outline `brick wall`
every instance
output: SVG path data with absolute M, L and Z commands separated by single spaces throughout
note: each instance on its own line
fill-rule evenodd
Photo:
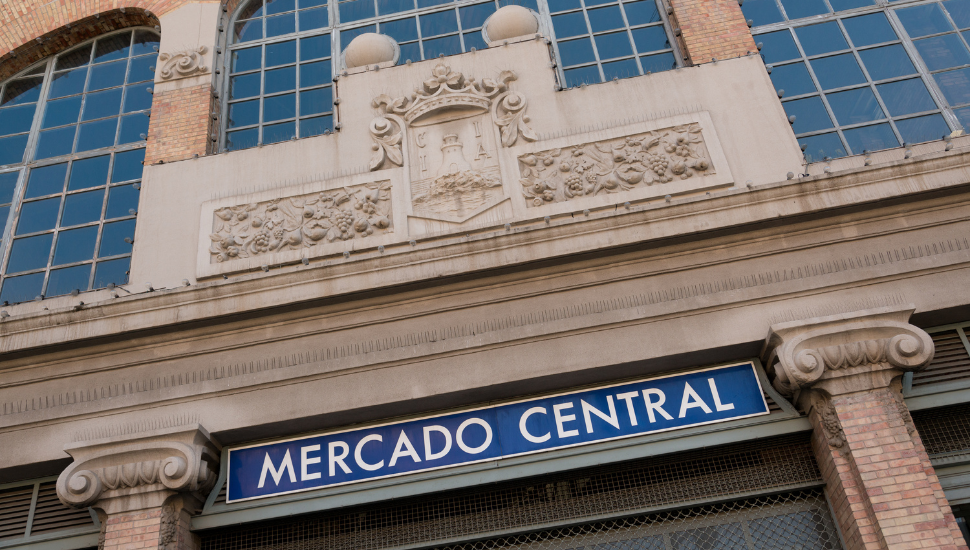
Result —
M 156 93 L 153 99 L 146 154 L 146 164 L 150 164 L 163 160 L 167 162 L 191 158 L 195 155 L 205 155 L 209 149 L 209 136 L 212 123 L 210 112 L 214 105 L 209 84 L 205 84 Z
M 150 510 L 120 514 L 109 516 L 104 527 L 104 541 L 102 550 L 151 550 L 159 548 L 159 535 L 161 524 L 161 507 Z
M 720 59 L 732 58 L 756 51 L 756 47 L 737 0 L 670 0 L 674 12 L 672 24 L 681 29 L 681 38 L 685 51 L 685 56 L 694 64 L 711 62 L 713 58 Z

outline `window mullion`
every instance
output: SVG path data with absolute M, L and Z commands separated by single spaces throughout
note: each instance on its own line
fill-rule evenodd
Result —
M 792 29 L 791 34 L 807 70 L 812 79 L 818 93 L 818 96 L 823 105 L 830 120 L 842 143 L 847 154 L 850 150 L 839 126 L 839 123 L 828 101 L 818 78 L 800 41 L 796 32 Z M 792 127 L 793 134 L 795 129 Z M 784 110 L 784 103 L 782 103 L 783 108 Z

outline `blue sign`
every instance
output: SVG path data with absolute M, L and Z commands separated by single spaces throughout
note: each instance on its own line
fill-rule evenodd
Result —
M 766 414 L 768 409 L 753 363 L 746 363 L 556 395 L 415 420 L 229 449 L 227 503 L 247 500 L 496 459 Z

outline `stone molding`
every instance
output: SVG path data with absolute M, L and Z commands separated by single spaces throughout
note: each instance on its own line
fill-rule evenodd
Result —
M 207 46 L 203 45 L 196 48 L 183 50 L 169 53 L 165 52 L 159 55 L 158 60 L 162 65 L 159 71 L 159 76 L 161 80 L 173 80 L 207 73 L 209 70 L 205 63 L 206 60 L 205 55 L 208 51 Z
M 907 323 L 916 306 L 907 305 L 871 309 L 848 314 L 816 318 L 772 325 L 764 346 L 762 356 L 773 385 L 783 396 L 798 398 L 802 392 L 810 388 L 820 389 L 829 395 L 839 395 L 889 386 L 892 380 L 904 372 L 921 370 L 933 359 L 934 343 L 926 331 Z
M 183 501 L 201 503 L 214 485 L 217 478 L 220 446 L 201 425 L 191 425 L 77 443 L 69 445 L 64 449 L 76 460 L 59 475 L 56 486 L 58 497 L 66 505 L 78 508 L 91 506 L 112 514 L 162 506 L 172 496 L 184 496 Z

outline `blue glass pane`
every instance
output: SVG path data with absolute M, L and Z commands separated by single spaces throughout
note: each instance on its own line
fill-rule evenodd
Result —
M 332 130 L 332 116 L 327 116 L 304 119 L 300 121 L 300 137 L 309 137 L 323 134 L 325 131 Z
M 295 0 L 265 0 L 264 4 L 265 14 L 276 14 L 296 10 L 296 4 Z
M 353 39 L 362 34 L 370 32 L 376 32 L 376 27 L 374 24 L 347 30 L 340 31 L 341 48 L 346 49 Z
M 450 33 L 458 31 L 458 24 L 455 12 L 452 9 L 447 11 L 421 16 L 420 21 L 422 37 L 427 37 Z
M 52 99 L 77 94 L 82 92 L 84 87 L 88 69 L 87 67 L 61 73 L 57 73 L 53 76 L 48 97 Z
M 59 232 L 52 265 L 55 266 L 93 259 L 98 229 L 98 225 Z
M 158 51 L 158 47 L 160 42 L 160 36 L 151 31 L 145 30 L 136 30 L 131 51 L 132 57 L 137 56 Z
M 821 100 L 818 96 L 809 98 L 785 102 L 782 104 L 788 117 L 795 116 L 796 118 L 793 124 L 793 130 L 796 134 L 817 131 L 833 127 L 830 118 L 827 113 Z
M 127 58 L 129 54 L 129 50 L 131 42 L 131 33 L 127 32 L 97 39 L 94 57 L 94 63 L 99 63 L 119 59 Z
M 329 83 L 332 79 L 331 72 L 331 65 L 329 60 L 326 60 L 304 64 L 300 66 L 300 87 L 302 88 L 321 85 Z
M 47 267 L 53 236 L 52 232 L 42 235 L 14 240 L 11 250 L 6 273 L 14 273 Z
M 465 30 L 481 27 L 485 21 L 496 9 L 493 3 L 489 2 L 460 8 L 459 11 L 462 27 Z
M 610 6 L 608 7 L 595 9 L 587 11 L 588 16 L 591 28 L 593 32 L 598 32 L 622 28 L 624 27 L 622 15 L 618 6 Z
M 299 26 L 301 31 L 305 31 L 315 29 L 327 27 L 329 24 L 327 7 L 317 8 L 299 12 Z
M 19 175 L 19 171 L 0 173 L 0 204 L 8 204 L 12 202 L 12 198 L 15 190 Z M 4 223 L 6 219 L 6 216 L 0 216 L 0 224 Z
M 397 13 L 404 11 L 415 9 L 415 4 L 414 0 L 377 0 L 377 6 L 378 14 L 383 15 Z
M 891 116 L 899 116 L 936 109 L 937 107 L 921 78 L 907 80 L 878 85 L 877 89 L 883 101 Z
M 24 198 L 30 199 L 62 192 L 64 188 L 67 170 L 67 163 L 63 163 L 31 169 L 29 173 Z
M 235 41 L 238 43 L 261 39 L 263 30 L 263 19 L 254 19 L 256 20 L 244 21 L 236 23 L 234 32 L 235 36 Z
M 898 147 L 899 143 L 888 122 L 871 126 L 844 130 L 843 134 L 853 154 L 860 154 L 866 151 L 875 151 Z
M 557 38 L 566 38 L 586 34 L 588 33 L 586 22 L 583 12 L 573 12 L 565 14 L 553 16 L 552 19 Z
M 942 92 L 949 105 L 954 106 L 970 103 L 970 69 L 962 69 L 933 75 Z
M 257 124 L 259 121 L 259 100 L 252 100 L 230 104 L 227 123 L 227 128 L 233 128 L 239 126 L 245 126 Z
M 128 273 L 130 262 L 130 258 L 122 258 L 103 262 L 99 262 L 96 267 L 95 278 L 94 284 L 92 288 L 104 288 L 109 284 L 122 285 L 128 283 Z
M 568 66 L 595 61 L 592 45 L 589 38 L 562 42 L 558 42 L 558 46 L 563 65 Z
M 538 5 L 536 0 L 499 0 L 499 7 L 504 7 L 507 5 L 516 5 L 527 8 L 531 10 L 537 14 L 539 12 Z
M 72 150 L 76 126 L 44 131 L 40 132 L 38 142 L 35 153 L 35 159 L 43 159 L 70 153 Z
M 285 123 L 265 126 L 263 129 L 263 144 L 269 144 L 290 140 L 296 136 L 295 126 L 295 122 L 287 122 Z
M 40 77 L 36 78 L 30 78 L 13 81 L 7 84 L 4 90 L 2 100 L 0 100 L 0 106 L 9 106 L 35 102 L 39 99 L 43 78 Z M 55 96 L 48 96 L 52 98 Z
M 300 0 L 298 6 L 301 9 L 311 7 L 319 6 L 328 4 L 326 0 Z
M 300 92 L 300 115 L 303 116 L 323 113 L 332 111 L 332 88 L 326 87 Z
M 51 229 L 55 227 L 61 200 L 59 197 L 56 197 L 37 201 L 26 202 L 22 205 L 16 231 L 16 235 L 21 235 Z
M 68 185 L 68 190 L 73 191 L 98 186 L 105 185 L 108 176 L 109 156 L 104 155 L 96 157 L 75 161 L 71 169 L 71 173 Z
M 456 35 L 424 41 L 424 49 L 426 58 L 430 59 L 442 55 L 446 56 L 461 53 L 461 47 L 459 37 Z
M 741 5 L 743 14 L 746 20 L 751 21 L 751 26 L 755 27 L 782 21 L 783 17 L 774 0 L 747 0 Z
M 293 13 L 269 17 L 266 18 L 266 38 L 293 33 L 296 29 L 295 24 L 295 18 Z
M 898 44 L 860 51 L 859 54 L 871 78 L 879 80 L 915 74 L 916 70 L 902 46 Z
M 628 34 L 625 32 L 613 33 L 595 36 L 596 44 L 600 59 L 604 60 L 632 55 L 633 51 Z
M 227 135 L 227 140 L 226 147 L 228 151 L 250 148 L 256 146 L 258 143 L 258 128 L 255 128 L 233 132 L 229 132 Z
M 575 9 L 579 9 L 582 3 L 578 0 L 547 0 L 548 6 L 549 4 L 550 13 L 555 13 Z
M 483 50 L 487 48 L 487 46 L 480 30 L 476 30 L 469 33 L 465 33 L 463 36 L 466 51 L 470 51 L 474 48 L 476 50 Z
M 89 72 L 91 72 L 87 87 L 88 91 L 98 90 L 118 86 L 124 83 L 127 70 L 127 60 L 121 60 L 92 67 Z
M 5 165 L 18 163 L 23 161 L 24 154 L 28 138 L 28 134 L 22 134 L 16 136 L 0 138 L 0 165 Z
M 64 203 L 64 209 L 61 218 L 60 227 L 65 227 L 82 224 L 99 220 L 101 217 L 101 213 L 104 197 L 104 189 L 100 190 L 71 194 L 66 197 Z
M 413 61 L 417 61 L 421 60 L 420 45 L 417 43 L 400 45 L 401 50 L 400 55 L 399 64 L 405 63 L 409 60 Z
M 671 47 L 665 31 L 662 26 L 651 26 L 642 28 L 632 29 L 632 34 L 636 48 L 640 54 L 659 50 L 668 49 Z
M 135 220 L 133 219 L 116 222 L 104 223 L 101 241 L 98 254 L 98 258 L 122 254 L 130 254 L 132 247 L 129 243 L 125 242 L 125 238 L 134 240 Z
M 860 7 L 875 5 L 875 0 L 829 0 L 833 8 L 836 12 Z
M 796 28 L 795 31 L 801 45 L 806 54 L 810 56 L 848 49 L 848 45 L 836 21 Z
M 911 38 L 915 38 L 948 31 L 953 29 L 937 3 L 933 3 L 924 5 L 900 9 L 895 11 L 907 32 Z
M 903 139 L 907 143 L 918 143 L 929 141 L 938 140 L 951 133 L 950 129 L 943 117 L 939 114 L 935 114 L 925 116 L 896 121 L 896 125 Z
M 816 87 L 810 76 L 806 67 L 802 61 L 797 63 L 773 67 L 770 77 L 774 86 L 776 91 L 783 92 L 783 97 L 790 97 L 815 92 Z
M 265 58 L 265 66 L 270 67 L 274 66 L 294 63 L 296 60 L 296 40 L 288 41 L 266 45 Z
M 36 105 L 25 105 L 0 109 L 0 135 L 7 135 L 29 131 L 33 118 L 36 109 Z M 47 108 L 49 114 L 52 102 L 49 102 Z M 75 113 L 74 121 L 78 120 Z
M 958 28 L 970 28 L 970 0 L 948 0 L 943 2 L 944 9 L 948 12 Z
M 599 73 L 598 66 L 594 66 L 584 67 L 576 69 L 564 70 L 566 87 L 575 87 L 584 84 L 591 84 L 601 82 L 601 78 Z
M 118 88 L 94 93 L 89 93 L 85 97 L 81 121 L 87 121 L 119 114 L 121 106 L 122 93 L 122 89 Z
M 125 96 L 123 110 L 124 113 L 150 109 L 152 102 L 152 94 L 148 90 L 147 83 L 142 83 L 125 87 Z
M 106 210 L 105 219 L 110 219 L 130 216 L 132 210 L 137 212 L 139 199 L 139 190 L 132 185 L 123 185 L 110 188 Z
M 82 102 L 82 95 L 68 98 L 50 101 L 47 102 L 43 119 L 42 127 L 44 129 L 67 124 L 73 124 L 77 123 Z M 31 105 L 31 112 L 33 110 Z
M 878 120 L 886 118 L 872 91 L 869 87 L 863 88 L 828 94 L 827 99 L 836 119 L 840 125 L 847 125 Z
M 632 2 L 623 4 L 623 8 L 626 14 L 628 22 L 631 26 L 661 22 L 661 18 L 655 2 L 647 0 L 643 1 Z
M 154 68 L 157 63 L 157 55 L 150 55 L 137 58 L 131 60 L 126 81 L 130 83 L 153 80 L 155 72 Z
M 970 54 L 956 33 L 913 41 L 914 44 L 930 71 L 935 71 L 970 64 Z
M 262 59 L 262 48 L 259 46 L 232 51 L 231 56 L 231 73 L 243 72 L 257 69 L 261 67 Z
M 83 291 L 87 290 L 92 266 L 89 264 L 54 270 L 51 270 L 46 291 L 45 296 L 51 297 L 70 294 L 75 290 Z
M 631 59 L 608 63 L 604 63 L 602 66 L 606 81 L 613 80 L 615 77 L 619 79 L 633 77 L 639 75 L 639 70 L 636 61 Z
M 766 63 L 776 63 L 794 59 L 800 57 L 799 51 L 789 30 L 784 30 L 758 35 L 754 37 L 756 43 L 762 44 L 761 55 Z
M 140 179 L 142 175 L 143 163 L 145 156 L 145 149 L 138 149 L 134 150 L 115 154 L 114 163 L 111 179 L 111 183 Z
M 74 68 L 84 66 L 90 62 L 93 44 L 89 44 L 82 46 L 65 53 L 59 55 L 55 64 L 55 70 L 61 70 Z
M 338 4 L 340 21 L 346 23 L 373 17 L 375 16 L 375 5 L 374 0 L 352 0 Z
M 325 57 L 329 57 L 331 51 L 330 34 L 323 35 L 300 39 L 300 60 L 307 60 Z
M 4 206 L 0 207 L 0 223 L 1 223 L 5 224 L 7 219 L 10 212 L 10 206 L 8 205 L 9 206 Z
M 970 108 L 955 109 L 955 113 L 960 122 L 962 128 L 965 132 L 970 131 Z
M 842 21 L 851 40 L 856 47 L 862 47 L 874 44 L 897 40 L 897 36 L 883 12 L 876 13 L 843 19 Z
M 676 69 L 676 62 L 672 53 L 668 52 L 649 56 L 644 56 L 640 58 L 641 63 L 644 73 L 653 73 Z
M 112 118 L 99 121 L 81 124 L 79 127 L 76 151 L 81 152 L 114 145 L 118 122 L 118 118 Z
M 793 20 L 822 14 L 829 13 L 828 7 L 823 0 L 781 0 L 788 19 Z
M 0 292 L 0 301 L 15 303 L 30 301 L 41 295 L 45 273 L 39 273 L 16 277 L 4 278 L 2 290 Z
M 866 79 L 855 58 L 852 54 L 844 54 L 829 57 L 813 59 L 810 62 L 823 91 L 857 84 L 865 83 Z
M 246 75 L 231 77 L 230 82 L 230 99 L 236 99 L 255 96 L 259 95 L 260 91 L 260 73 L 253 73 Z
M 438 5 L 445 4 L 455 1 L 453 0 L 417 0 L 418 8 L 432 7 Z
M 846 156 L 847 154 L 837 133 L 832 133 L 798 138 L 799 145 L 804 147 L 804 154 L 808 162 L 818 162 L 828 158 L 837 158 Z
M 295 94 L 286 94 L 284 95 L 264 98 L 263 103 L 263 121 L 268 122 L 295 117 Z M 266 142 L 264 135 L 264 144 Z
M 149 117 L 147 113 L 138 113 L 121 117 L 117 144 L 120 145 L 141 141 L 147 139 L 149 123 Z

